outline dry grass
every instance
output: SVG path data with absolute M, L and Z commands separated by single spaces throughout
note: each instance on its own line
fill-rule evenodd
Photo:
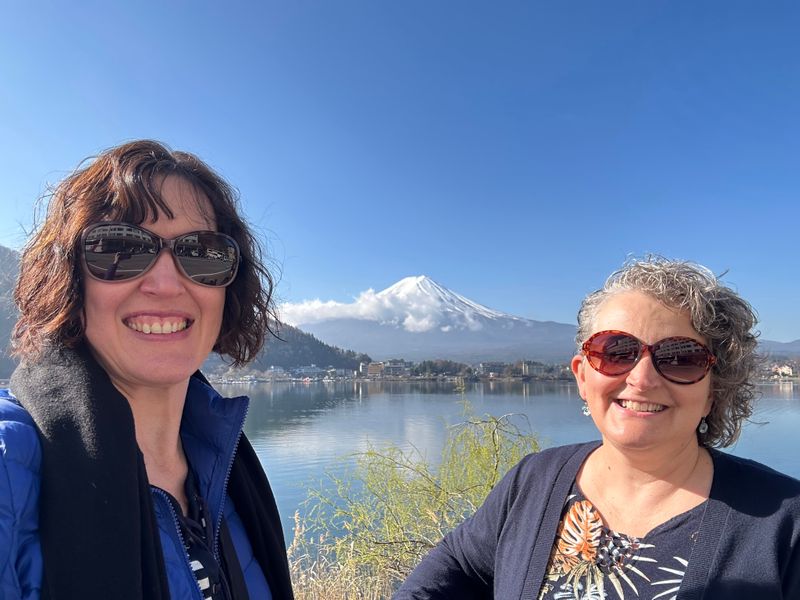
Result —
M 351 560 L 345 561 L 336 561 L 333 545 L 323 535 L 316 539 L 308 537 L 299 514 L 295 512 L 295 523 L 294 540 L 288 551 L 290 568 L 296 600 L 382 600 L 391 598 L 394 589 L 393 585 L 379 577 L 365 575 L 356 563 Z

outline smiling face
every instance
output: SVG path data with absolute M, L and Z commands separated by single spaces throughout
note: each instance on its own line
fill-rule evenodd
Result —
M 96 358 L 119 389 L 131 390 L 137 387 L 153 387 L 185 384 L 210 353 L 219 335 L 225 300 L 225 288 L 205 287 L 192 282 L 179 271 L 170 252 L 163 250 L 152 267 L 143 275 L 133 280 L 117 282 L 98 281 L 84 274 L 84 299 L 85 337 Z M 160 192 L 175 218 L 169 219 L 163 215 L 156 221 L 147 221 L 141 226 L 166 239 L 171 239 L 191 231 L 216 229 L 209 200 L 177 175 L 164 178 Z
M 604 443 L 610 443 L 622 449 L 653 450 L 675 452 L 689 444 L 697 445 L 696 429 L 702 417 L 708 414 L 712 403 L 710 374 L 693 384 L 676 384 L 665 379 L 655 369 L 648 351 L 630 372 L 617 376 L 606 376 L 593 369 L 582 355 L 574 356 L 571 365 L 582 397 L 588 404 L 592 418 L 602 435 Z M 617 330 L 628 332 L 649 345 L 671 336 L 689 337 L 706 344 L 705 340 L 692 327 L 688 314 L 669 308 L 651 296 L 640 292 L 621 292 L 614 295 L 601 305 L 592 324 L 592 331 Z

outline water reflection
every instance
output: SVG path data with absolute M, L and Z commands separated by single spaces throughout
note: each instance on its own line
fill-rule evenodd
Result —
M 305 384 L 282 382 L 252 386 L 222 386 L 221 391 L 227 395 L 250 394 L 251 405 L 245 430 L 265 466 L 276 494 L 286 530 L 290 531 L 291 517 L 307 496 L 307 487 L 324 482 L 326 470 L 341 474 L 353 462 L 346 457 L 369 448 L 393 444 L 410 451 L 415 449 L 432 462 L 437 462 L 449 426 L 464 421 L 462 396 L 452 382 L 349 381 Z M 591 419 L 581 414 L 581 402 L 574 383 L 563 381 L 495 382 L 467 383 L 464 395 L 476 415 L 520 413 L 517 424 L 525 428 L 527 422 L 546 447 L 599 438 Z M 800 428 L 800 387 L 791 382 L 771 382 L 758 387 L 762 394 L 751 423 L 746 426 L 739 442 L 731 449 L 733 453 L 758 460 L 796 477 L 800 477 L 800 461 L 794 440 Z
M 767 398 L 783 398 L 789 400 L 797 398 L 797 394 L 794 381 L 788 380 L 782 380 L 774 382 L 765 383 L 758 386 L 760 392 Z

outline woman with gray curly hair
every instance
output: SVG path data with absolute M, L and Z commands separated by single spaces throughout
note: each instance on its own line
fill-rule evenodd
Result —
M 696 334 L 703 338 L 714 360 L 711 379 L 713 399 L 710 410 L 697 430 L 700 445 L 712 447 L 728 447 L 736 441 L 740 433 L 742 424 L 752 413 L 752 405 L 756 395 L 753 380 L 760 362 L 754 330 L 757 318 L 751 306 L 733 290 L 721 284 L 711 271 L 700 265 L 688 262 L 653 257 L 642 261 L 634 260 L 608 278 L 603 288 L 590 294 L 584 299 L 578 314 L 578 329 L 576 337 L 578 355 L 587 356 L 586 342 L 598 330 L 596 324 L 597 316 L 604 304 L 618 294 L 639 292 L 657 300 L 661 305 L 685 314 Z
M 705 267 L 689 262 L 652 257 L 628 262 L 582 302 L 578 317 L 577 353 L 570 363 L 586 413 L 598 428 L 602 441 L 554 448 L 526 457 L 498 484 L 476 514 L 451 533 L 423 560 L 396 595 L 396 599 L 470 598 L 607 599 L 779 599 L 800 598 L 800 482 L 763 465 L 718 451 L 736 440 L 756 398 L 753 380 L 758 364 L 754 309 Z

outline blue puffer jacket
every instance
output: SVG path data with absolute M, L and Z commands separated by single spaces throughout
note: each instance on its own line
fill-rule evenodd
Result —
M 8 390 L 0 390 L 0 600 L 39 599 L 42 576 L 42 556 L 37 532 L 38 520 L 39 469 L 41 460 L 40 442 L 32 420 L 25 410 L 15 403 Z M 220 518 L 223 514 L 228 525 L 251 599 L 270 599 L 271 595 L 264 575 L 254 556 L 245 531 L 226 490 L 234 454 L 243 427 L 248 405 L 247 397 L 223 398 L 213 388 L 192 377 L 189 388 L 181 426 L 181 437 L 187 458 L 197 476 L 199 488 L 214 519 L 215 538 L 219 536 Z M 171 597 L 175 599 L 203 599 L 189 564 L 180 536 L 175 513 L 163 492 L 153 487 L 153 504 L 158 523 Z M 213 546 L 218 549 L 219 543 L 216 538 Z

